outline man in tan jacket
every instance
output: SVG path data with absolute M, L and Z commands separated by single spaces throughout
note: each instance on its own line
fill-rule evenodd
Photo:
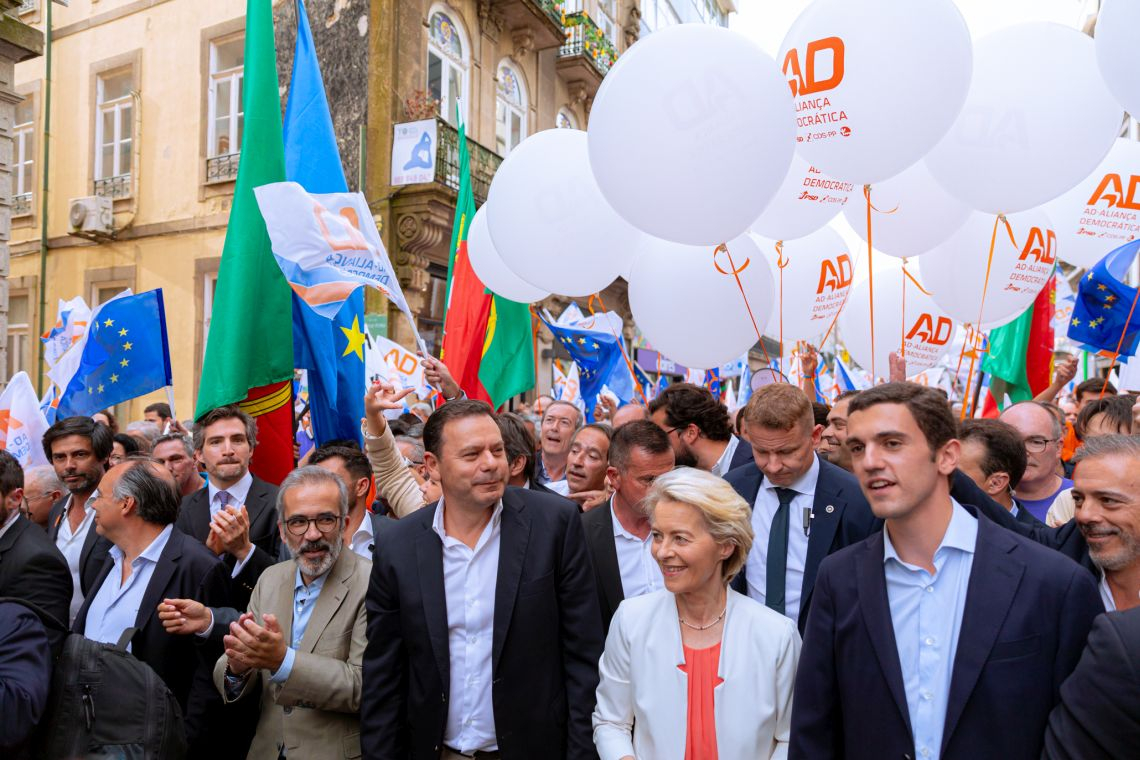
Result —
M 347 490 L 339 477 L 323 468 L 308 465 L 291 473 L 281 485 L 277 502 L 279 529 L 294 558 L 265 570 L 253 592 L 248 612 L 230 625 L 223 655 L 214 668 L 214 682 L 228 704 L 249 696 L 261 685 L 261 714 L 249 756 L 258 760 L 316 760 L 360 757 L 359 717 L 363 652 L 365 647 L 366 617 L 364 602 L 372 563 L 344 549 L 342 530 L 348 506 Z

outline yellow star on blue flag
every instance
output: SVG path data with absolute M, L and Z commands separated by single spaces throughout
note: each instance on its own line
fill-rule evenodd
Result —
M 358 317 L 354 316 L 351 328 L 339 327 L 348 340 L 346 347 L 341 357 L 346 357 L 354 352 L 359 360 L 364 361 L 363 350 L 366 339 L 365 333 L 360 330 Z

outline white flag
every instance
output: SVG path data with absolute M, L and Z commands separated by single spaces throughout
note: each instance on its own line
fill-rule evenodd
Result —
M 41 339 L 44 344 L 44 358 L 50 368 L 56 364 L 62 355 L 86 333 L 91 317 L 91 310 L 80 295 L 68 301 L 59 300 L 56 323 Z
M 365 367 L 369 383 L 376 379 L 383 379 L 399 390 L 411 388 L 421 400 L 426 400 L 433 393 L 426 381 L 419 357 L 399 344 L 383 336 L 370 336 L 371 345 L 366 348 Z
M 0 397 L 0 446 L 18 460 L 22 467 L 48 464 L 42 445 L 42 438 L 49 426 L 40 406 L 36 393 L 26 372 L 20 371 L 12 378 Z

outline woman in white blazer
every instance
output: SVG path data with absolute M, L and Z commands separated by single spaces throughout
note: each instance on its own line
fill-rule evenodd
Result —
M 692 468 L 680 468 L 656 479 L 645 501 L 653 530 L 652 552 L 664 575 L 666 590 L 623 601 L 614 616 L 600 663 L 600 681 L 593 718 L 594 738 L 601 760 L 747 760 L 787 756 L 794 679 L 801 643 L 793 621 L 728 588 L 729 581 L 743 567 L 753 536 L 748 505 L 723 479 Z

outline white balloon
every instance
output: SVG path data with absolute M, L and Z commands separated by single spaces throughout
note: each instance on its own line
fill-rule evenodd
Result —
M 786 353 L 795 341 L 804 340 L 814 343 L 828 330 L 841 308 L 853 282 L 854 265 L 852 255 L 840 235 L 827 226 L 805 237 L 783 242 L 782 246 L 784 266 L 781 271 L 775 241 L 763 238 L 755 239 L 770 267 L 775 287 L 774 307 L 763 333 L 778 338 L 781 334 L 781 316 L 783 341 Z
M 496 172 L 489 192 L 487 218 L 492 241 L 507 268 L 526 281 L 548 292 L 575 297 L 587 296 L 604 289 L 627 268 L 640 234 L 616 214 L 602 196 L 588 165 L 586 133 L 570 129 L 551 129 L 534 134 L 513 150 Z
M 1137 33 L 1140 28 L 1140 3 L 1135 0 L 1104 0 L 1097 17 L 1095 35 L 1095 45 L 1099 67 L 1106 85 L 1123 108 L 1136 118 L 1140 112 L 1140 79 L 1137 75 Z
M 798 153 L 832 176 L 860 184 L 872 183 L 893 176 L 926 154 L 950 128 L 965 101 L 971 74 L 971 41 L 965 21 L 951 0 L 815 0 L 795 21 L 781 47 L 780 59 L 795 100 Z
M 495 249 L 488 229 L 486 216 L 487 206 L 483 205 L 476 213 L 472 219 L 468 233 L 467 248 L 472 268 L 482 283 L 494 293 L 510 300 L 522 303 L 532 303 L 546 298 L 550 293 L 528 283 L 509 270 Z
M 1048 218 L 1039 209 L 1009 216 L 1007 220 L 1014 237 L 1000 222 L 994 239 L 994 216 L 974 211 L 960 229 L 946 241 L 919 259 L 918 268 L 934 300 L 945 312 L 963 323 L 979 324 L 982 329 L 997 326 L 1013 319 L 1032 303 L 1053 272 L 1058 249 L 1055 234 Z M 996 241 L 987 285 L 986 276 L 991 238 Z
M 913 375 L 934 366 L 949 350 L 956 328 L 953 318 L 943 310 L 913 282 L 906 278 L 900 265 L 884 267 L 876 266 L 874 274 L 874 353 L 871 348 L 871 332 L 868 327 L 870 308 L 870 282 L 865 279 L 855 285 L 838 320 L 840 337 L 854 360 L 865 370 L 883 379 L 889 375 L 889 353 L 894 352 L 904 353 L 908 375 Z
M 871 192 L 872 203 L 881 213 L 872 210 L 872 237 L 875 248 L 883 253 L 900 258 L 921 255 L 943 241 L 961 227 L 970 213 L 970 208 L 949 194 L 934 180 L 923 161 L 919 161 L 901 173 L 874 185 Z M 866 203 L 862 197 L 844 207 L 843 215 L 858 235 L 866 240 Z
M 844 207 L 855 188 L 852 183 L 835 179 L 821 172 L 797 154 L 793 159 L 789 170 L 776 194 L 758 219 L 753 222 L 751 228 L 754 233 L 773 240 L 788 240 L 807 236 L 824 226 Z
M 588 131 L 590 165 L 607 200 L 629 223 L 656 237 L 693 245 L 715 245 L 743 234 L 770 200 L 786 174 L 794 151 L 794 127 L 791 96 L 773 60 L 745 36 L 714 25 L 684 24 L 658 30 L 626 50 L 604 80 L 592 107 Z
M 727 243 L 732 260 L 723 252 L 714 255 L 714 247 L 694 247 L 646 236 L 639 247 L 629 282 L 628 296 L 633 319 L 652 347 L 671 360 L 692 368 L 710 368 L 726 363 L 741 355 L 757 342 L 756 332 L 732 270 L 737 270 L 757 325 L 762 329 L 769 317 L 773 301 L 773 283 L 770 270 L 755 242 L 746 235 Z
M 992 213 L 1010 213 L 1030 209 L 1052 199 L 1076 185 L 1103 159 L 1119 132 L 1123 114 L 1102 80 L 1097 66 L 1093 40 L 1074 29 L 1051 23 L 1031 23 L 1003 29 L 976 41 L 973 79 L 965 107 L 950 131 L 925 159 L 933 177 L 955 196 L 976 209 Z
M 1140 235 L 1140 142 L 1122 138 L 1117 141 L 1104 160 L 1088 177 L 1071 190 L 1042 208 L 1055 225 L 1063 261 L 1089 269 L 1109 252 Z

